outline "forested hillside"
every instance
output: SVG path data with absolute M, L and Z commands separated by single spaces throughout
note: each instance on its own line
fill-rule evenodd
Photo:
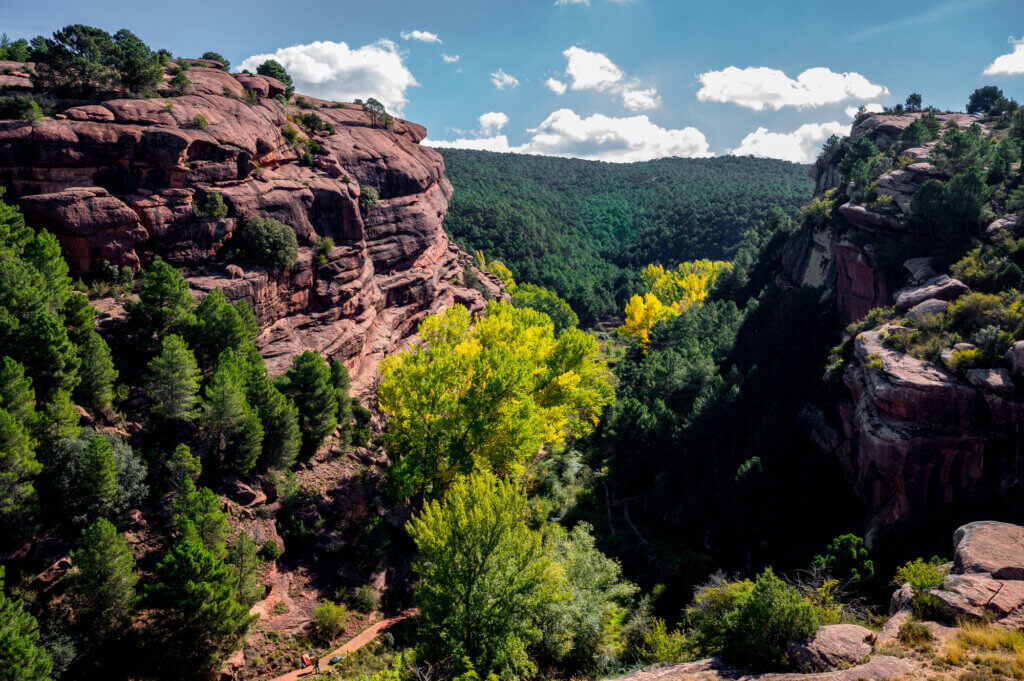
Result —
M 809 199 L 813 186 L 805 166 L 776 160 L 742 157 L 703 159 L 666 158 L 643 163 L 617 164 L 571 159 L 449 149 L 443 149 L 447 176 L 455 188 L 445 225 L 450 236 L 466 249 L 483 251 L 487 257 L 504 261 L 517 279 L 547 286 L 569 301 L 585 326 L 608 314 L 620 313 L 629 297 L 640 289 L 639 269 L 650 263 L 672 264 L 701 258 L 729 259 L 746 231 L 760 222 L 767 207 L 775 204 L 791 215 Z

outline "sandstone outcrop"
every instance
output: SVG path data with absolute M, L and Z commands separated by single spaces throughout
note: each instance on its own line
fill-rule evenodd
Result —
M 105 261 L 137 270 L 158 255 L 182 269 L 198 295 L 221 287 L 230 300 L 248 300 L 260 324 L 259 346 L 272 372 L 282 371 L 294 354 L 311 348 L 347 363 L 359 393 L 369 389 L 379 358 L 409 342 L 420 320 L 428 313 L 458 303 L 480 310 L 485 300 L 480 291 L 459 286 L 470 258 L 449 242 L 441 226 L 452 190 L 440 154 L 419 144 L 427 133 L 423 127 L 396 118 L 392 129 L 375 128 L 363 107 L 310 100 L 320 118 L 335 128 L 333 134 L 304 129 L 298 119 L 311 111 L 277 101 L 285 86 L 272 78 L 245 74 L 231 75 L 209 60 L 194 60 L 186 73 L 195 93 L 175 97 L 166 83 L 160 88 L 166 99 L 123 99 L 72 107 L 34 124 L 0 120 L 0 181 L 33 224 L 56 233 L 75 276 L 87 275 Z M 288 272 L 273 272 L 249 263 L 214 266 L 224 249 L 236 243 L 239 227 L 256 214 L 277 218 L 294 228 L 300 245 L 299 262 Z M 284 139 L 286 125 L 321 145 L 310 166 L 300 164 L 303 148 Z M 196 206 L 213 191 L 221 195 L 229 210 L 227 217 L 202 216 Z M 361 211 L 358 198 L 368 185 L 381 196 L 376 209 Z M 495 276 L 476 271 L 489 296 L 504 295 Z M 312 253 L 317 237 L 330 237 L 336 246 L 320 260 Z
M 852 624 L 835 624 L 821 627 L 815 635 L 806 641 L 790 643 L 789 653 L 797 667 L 806 671 L 819 672 L 852 666 L 863 662 L 873 651 L 874 633 L 864 627 Z

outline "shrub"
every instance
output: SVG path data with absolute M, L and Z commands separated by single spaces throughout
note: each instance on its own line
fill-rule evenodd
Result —
M 910 619 L 900 626 L 897 637 L 899 641 L 906 645 L 918 646 L 934 640 L 934 636 L 929 628 L 924 624 L 916 620 Z
M 298 248 L 297 240 L 293 228 L 275 219 L 257 216 L 249 219 L 241 233 L 246 252 L 255 260 L 272 269 L 285 270 L 291 268 L 297 260 Z
M 379 606 L 378 598 L 372 587 L 368 584 L 357 587 L 353 592 L 350 601 L 353 608 L 358 612 L 366 614 L 375 611 Z
M 314 610 L 313 623 L 316 634 L 324 643 L 334 639 L 342 633 L 348 616 L 348 612 L 344 605 L 335 604 L 331 601 L 325 600 Z
M 290 145 L 295 144 L 298 138 L 298 131 L 290 124 L 286 123 L 281 130 L 282 135 L 287 143 Z
M 23 105 L 20 118 L 24 122 L 31 124 L 33 124 L 43 119 L 44 116 L 41 108 L 34 100 L 30 99 Z
M 333 239 L 327 236 L 317 237 L 315 241 L 315 250 L 318 265 L 326 264 L 327 258 L 335 245 Z
M 279 559 L 282 553 L 276 542 L 271 539 L 267 539 L 261 546 L 259 552 L 259 557 L 266 561 L 273 561 Z
M 307 150 L 299 157 L 299 163 L 300 165 L 309 167 L 313 166 L 314 162 L 313 155 Z
M 228 212 L 228 208 L 221 194 L 217 192 L 210 192 L 204 196 L 202 201 L 198 204 L 194 204 L 196 212 L 200 215 L 217 219 L 221 219 L 227 216 Z
M 275 60 L 267 60 L 261 64 L 257 69 L 257 74 L 268 76 L 276 79 L 283 83 L 286 87 L 285 97 L 289 99 L 294 91 L 293 82 L 291 77 L 280 63 Z
M 766 669 L 782 667 L 788 662 L 788 643 L 808 638 L 818 630 L 819 623 L 813 607 L 795 588 L 787 584 L 768 568 L 758 576 L 750 592 L 739 601 L 736 608 L 725 616 L 725 625 L 728 633 L 723 657 L 731 663 L 757 669 Z
M 220 54 L 212 51 L 208 51 L 202 54 L 202 59 L 213 60 L 221 63 L 222 67 L 225 71 L 229 70 L 230 66 L 230 62 L 224 57 Z
M 952 371 L 959 373 L 963 373 L 979 365 L 982 354 L 980 349 L 976 348 L 968 348 L 954 351 L 949 361 L 949 366 Z
M 655 618 L 650 629 L 644 633 L 644 641 L 641 654 L 646 662 L 651 663 L 669 664 L 687 661 L 693 657 L 690 653 L 685 635 L 677 629 L 670 632 L 667 628 L 664 619 Z
M 197 113 L 191 120 L 190 122 L 192 126 L 198 129 L 204 130 L 208 128 L 209 123 L 206 117 L 202 113 Z
M 941 558 L 934 556 L 927 562 L 920 558 L 908 562 L 898 568 L 892 583 L 897 586 L 909 584 L 914 594 L 911 603 L 912 608 L 916 616 L 920 618 L 926 618 L 933 616 L 938 607 L 938 602 L 935 596 L 929 593 L 929 590 L 942 584 L 945 577 L 945 572 L 941 567 L 944 562 Z
M 185 75 L 183 71 L 178 70 L 168 83 L 169 86 L 177 95 L 182 96 L 191 94 L 194 90 L 191 80 Z
M 246 103 L 253 105 L 257 103 L 258 99 L 258 94 L 256 90 L 246 88 L 243 92 Z
M 815 556 L 813 563 L 817 566 L 828 569 L 832 576 L 842 579 L 852 579 L 856 581 L 873 579 L 874 569 L 873 561 L 868 558 L 868 552 L 865 547 L 863 539 L 853 534 L 844 534 L 834 539 L 830 544 L 825 554 Z
M 379 194 L 377 189 L 371 186 L 362 187 L 359 199 L 359 205 L 362 212 L 367 213 L 376 208 L 379 202 Z
M 694 647 L 701 655 L 720 656 L 726 645 L 727 633 L 725 618 L 750 591 L 754 585 L 748 580 L 730 582 L 720 573 L 713 576 L 709 582 L 696 590 L 692 604 L 685 610 L 685 618 L 691 642 Z

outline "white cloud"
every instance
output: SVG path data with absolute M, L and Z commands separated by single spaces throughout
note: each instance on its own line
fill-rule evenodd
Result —
M 1013 51 L 1008 54 L 1002 55 L 996 58 L 984 71 L 984 75 L 994 75 L 1003 74 L 1012 75 L 1024 73 L 1024 38 L 1017 40 L 1011 38 L 1010 41 L 1013 46 Z
M 592 89 L 605 90 L 623 79 L 624 74 L 608 57 L 601 53 L 588 51 L 575 46 L 567 49 L 563 53 L 568 59 L 567 73 L 572 80 L 571 87 L 575 90 Z
M 406 40 L 414 40 L 422 42 L 441 44 L 442 42 L 436 34 L 430 32 L 418 30 L 411 31 L 404 31 L 401 33 L 401 37 Z
M 849 125 L 834 121 L 820 124 L 806 124 L 789 133 L 774 133 L 761 126 L 746 136 L 737 148 L 729 150 L 730 154 L 738 156 L 746 155 L 769 158 L 775 158 L 800 163 L 812 163 L 817 156 L 822 142 L 834 134 L 840 136 L 848 133 Z
M 518 87 L 520 83 L 518 79 L 504 72 L 500 67 L 498 71 L 490 74 L 492 83 L 494 84 L 497 89 L 502 90 L 508 87 L 514 88 Z
M 597 114 L 583 118 L 570 109 L 561 109 L 552 113 L 537 128 L 526 131 L 532 136 L 526 143 L 511 147 L 505 134 L 475 139 L 459 139 L 447 141 L 424 140 L 423 144 L 431 147 L 474 149 L 579 158 L 617 162 L 643 161 L 669 156 L 692 157 L 710 157 L 709 146 L 704 134 L 695 128 L 667 129 L 652 123 L 645 115 L 623 118 L 618 118 Z
M 869 103 L 864 105 L 865 111 L 871 113 L 881 113 L 884 109 L 883 105 L 879 103 Z M 854 106 L 850 106 L 845 108 L 846 115 L 851 118 L 855 117 L 858 113 L 860 107 Z
M 661 105 L 661 99 L 656 89 L 651 88 L 642 90 L 628 90 L 623 92 L 623 102 L 626 107 L 633 111 L 640 111 L 654 109 Z
M 460 55 L 449 55 L 443 53 L 442 56 L 444 63 L 454 63 L 460 61 Z
M 479 119 L 481 134 L 486 137 L 495 135 L 509 122 L 509 118 L 504 112 L 489 112 L 481 115 Z
M 269 59 L 274 59 L 283 65 L 293 79 L 296 90 L 304 94 L 339 101 L 351 101 L 357 98 L 375 97 L 390 109 L 400 114 L 406 102 L 406 89 L 418 85 L 413 75 L 406 67 L 396 45 L 392 41 L 384 40 L 353 50 L 344 42 L 319 41 L 304 45 L 297 45 L 278 49 L 275 53 L 253 55 L 244 60 L 238 68 L 255 72 L 259 65 Z
M 549 78 L 546 82 L 546 86 L 552 91 L 559 95 L 563 95 L 567 89 L 567 85 L 563 82 L 554 78 Z
M 868 100 L 889 94 L 888 88 L 870 82 L 862 75 L 854 72 L 846 73 L 836 73 L 827 68 L 819 67 L 806 70 L 792 80 L 783 71 L 766 67 L 750 67 L 742 69 L 731 66 L 722 70 L 703 73 L 699 77 L 702 86 L 697 94 L 699 101 L 730 102 L 758 111 L 770 107 L 776 111 L 786 106 L 811 107 L 840 102 L 847 99 Z

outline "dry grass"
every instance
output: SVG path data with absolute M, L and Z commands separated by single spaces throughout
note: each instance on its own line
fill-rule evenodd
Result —
M 1024 680 L 1024 632 L 1003 629 L 980 623 L 963 623 L 958 636 L 946 642 L 943 661 L 954 667 L 963 669 L 963 678 L 976 679 L 1003 679 L 1008 678 Z

